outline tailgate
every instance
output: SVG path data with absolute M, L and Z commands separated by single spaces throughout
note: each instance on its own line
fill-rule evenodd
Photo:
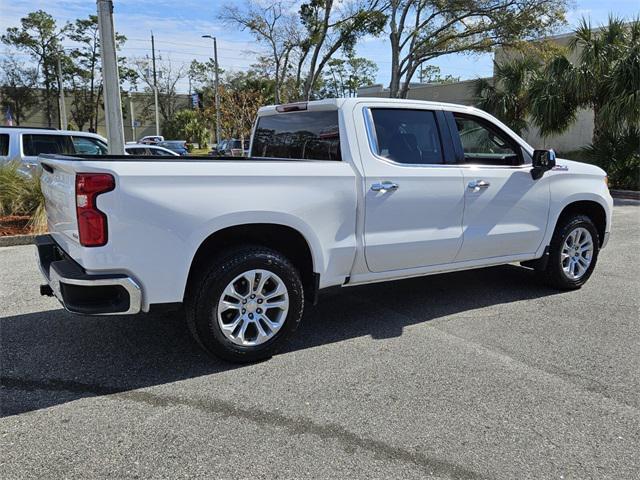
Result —
M 78 233 L 76 213 L 75 173 L 72 162 L 55 160 L 49 157 L 41 156 L 40 161 L 42 167 L 41 186 L 45 201 L 49 232 L 65 243 L 69 242 L 78 243 Z

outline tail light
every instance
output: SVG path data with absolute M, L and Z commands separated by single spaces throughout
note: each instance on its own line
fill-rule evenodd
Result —
M 96 199 L 100 194 L 111 191 L 115 188 L 115 183 L 114 178 L 111 174 L 85 173 L 78 173 L 76 176 L 76 208 L 80 245 L 88 247 L 104 246 L 108 240 L 107 218 L 105 214 L 96 207 Z

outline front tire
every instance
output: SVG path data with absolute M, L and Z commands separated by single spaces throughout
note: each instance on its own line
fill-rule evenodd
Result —
M 207 352 L 228 361 L 242 363 L 259 361 L 270 357 L 276 353 L 300 324 L 303 311 L 304 297 L 302 284 L 299 273 L 287 258 L 275 251 L 264 247 L 243 247 L 216 258 L 194 282 L 187 300 L 187 323 L 194 338 Z
M 549 259 L 543 275 L 545 282 L 555 288 L 562 290 L 578 289 L 587 282 L 595 267 L 599 252 L 599 239 L 596 227 L 590 218 L 586 215 L 576 214 L 560 220 L 552 238 L 549 251 Z

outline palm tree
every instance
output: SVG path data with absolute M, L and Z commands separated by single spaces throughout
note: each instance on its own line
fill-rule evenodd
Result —
M 530 83 L 540 68 L 539 62 L 530 56 L 524 56 L 501 63 L 494 63 L 494 79 L 479 79 L 475 81 L 473 88 L 477 106 L 482 109 L 487 111 L 498 118 L 519 134 L 527 130 L 527 119 L 529 115 L 531 103 L 529 93 Z
M 531 100 L 531 113 L 534 121 L 539 127 L 542 135 L 562 133 L 574 122 L 577 111 L 581 108 L 591 108 L 594 113 L 594 129 L 591 143 L 596 146 L 605 133 L 610 134 L 612 130 L 622 131 L 630 128 L 638 128 L 640 115 L 640 20 L 626 23 L 621 19 L 611 16 L 607 25 L 597 30 L 592 30 L 590 21 L 582 19 L 569 45 L 568 53 L 577 56 L 577 61 L 574 65 L 566 55 L 558 55 L 549 62 L 538 77 L 532 82 L 530 94 Z

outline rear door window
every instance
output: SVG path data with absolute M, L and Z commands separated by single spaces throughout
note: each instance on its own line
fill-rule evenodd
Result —
M 9 135 L 7 134 L 0 134 L 0 156 L 8 156 L 9 148 Z
M 396 109 L 388 108 L 376 108 L 371 110 L 375 130 L 377 155 L 401 164 L 443 164 L 443 157 L 439 132 L 434 112 L 426 110 Z
M 66 154 L 71 155 L 75 153 L 74 147 L 70 137 L 66 135 L 29 134 L 22 134 L 22 140 L 23 152 L 25 156 L 36 156 L 42 154 Z
M 90 137 L 77 136 L 73 136 L 72 139 L 73 143 L 76 153 L 80 154 L 89 155 L 104 155 L 108 154 L 108 149 L 106 144 L 98 139 Z
M 150 155 L 161 156 L 173 156 L 172 154 L 162 149 L 158 148 L 148 148 L 148 150 Z
M 251 157 L 341 161 L 338 113 L 336 109 L 331 111 L 311 111 L 284 113 L 264 116 L 260 117 L 255 131 L 251 155 Z
M 146 148 L 142 147 L 137 147 L 133 148 L 128 148 L 126 149 L 127 153 L 131 154 L 132 155 L 149 155 L 148 151 Z

